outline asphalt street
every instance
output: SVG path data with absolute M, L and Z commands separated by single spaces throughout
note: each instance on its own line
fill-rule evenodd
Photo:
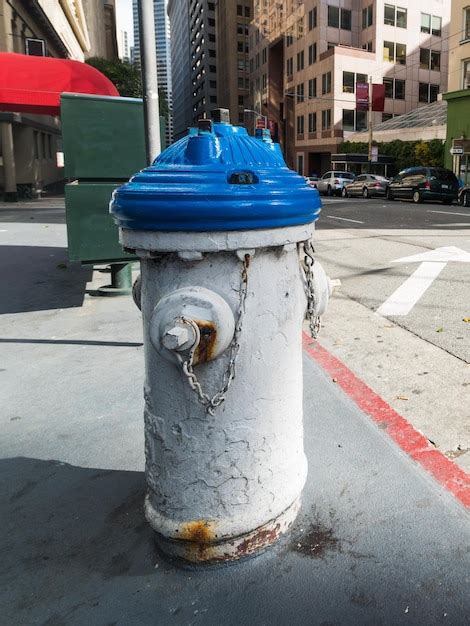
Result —
M 323 208 L 317 231 L 316 253 L 331 278 L 342 281 L 324 318 L 325 327 L 320 339 L 397 409 L 404 414 L 440 448 L 470 472 L 470 286 L 470 211 L 457 205 L 448 206 L 438 203 L 414 204 L 408 201 L 387 201 L 383 199 L 322 198 Z M 405 310 L 395 314 L 397 305 Z

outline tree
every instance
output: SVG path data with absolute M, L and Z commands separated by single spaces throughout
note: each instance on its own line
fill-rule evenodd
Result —
M 112 61 L 99 57 L 93 57 L 85 61 L 103 74 L 115 85 L 121 96 L 125 97 L 142 98 L 142 84 L 140 71 L 134 66 L 129 63 L 118 60 Z M 165 94 L 162 89 L 159 89 L 159 103 L 160 115 L 167 118 L 169 113 L 168 103 Z

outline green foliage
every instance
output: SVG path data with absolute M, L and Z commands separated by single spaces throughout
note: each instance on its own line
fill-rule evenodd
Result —
M 139 69 L 129 63 L 118 60 L 112 61 L 98 57 L 87 58 L 87 63 L 94 67 L 107 77 L 116 87 L 122 97 L 142 98 L 142 88 L 141 75 Z M 167 118 L 169 113 L 168 103 L 164 91 L 159 88 L 159 103 L 160 115 Z
M 395 158 L 395 165 L 398 170 L 413 166 L 431 166 L 444 167 L 444 155 L 445 145 L 440 139 L 434 139 L 428 142 L 418 141 L 408 141 L 396 140 L 385 143 L 374 142 L 379 148 L 379 154 Z M 364 142 L 350 142 L 348 141 L 341 144 L 338 149 L 338 153 L 345 153 L 349 154 L 353 153 L 364 154 L 368 154 L 368 144 Z

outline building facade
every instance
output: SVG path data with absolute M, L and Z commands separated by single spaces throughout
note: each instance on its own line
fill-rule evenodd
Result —
M 29 55 L 68 58 L 81 61 L 93 56 L 99 56 L 111 59 L 117 58 L 117 52 L 114 11 L 114 0 L 64 0 L 60 3 L 47 0 L 0 0 L 0 52 L 13 52 Z M 0 189 L 7 198 L 14 200 L 20 195 L 33 196 L 43 188 L 56 182 L 63 178 L 63 167 L 58 167 L 56 155 L 61 149 L 59 119 L 50 116 L 0 112 Z
M 192 0 L 185 2 L 178 0 L 170 0 L 169 10 L 172 36 L 172 60 L 173 74 L 178 76 L 174 83 L 174 99 L 179 112 L 175 113 L 175 136 L 180 136 L 185 133 L 188 126 L 196 123 L 199 118 L 210 117 L 211 111 L 217 108 L 226 108 L 230 110 L 232 122 L 236 124 L 250 123 L 250 113 L 245 111 L 249 103 L 249 53 L 248 44 L 249 24 L 252 18 L 252 0 L 218 0 L 211 2 L 204 0 Z
M 170 22 L 168 14 L 168 0 L 153 0 L 154 8 L 155 35 L 156 39 L 157 73 L 158 83 L 165 95 L 170 112 L 166 126 L 166 145 L 169 145 L 173 140 L 173 122 L 172 107 L 173 103 L 172 86 L 171 49 L 170 28 Z M 137 0 L 133 0 L 134 49 L 134 63 L 140 67 L 140 42 Z
M 448 104 L 447 135 L 446 148 L 446 165 L 467 184 L 470 184 L 470 4 L 469 0 L 452 0 L 452 8 L 450 29 L 449 72 L 448 88 L 449 92 L 444 96 Z
M 368 127 L 368 112 L 356 111 L 355 92 L 357 81 L 385 84 L 385 111 L 372 113 L 373 125 L 437 100 L 438 96 L 447 89 L 450 1 L 434 0 L 402 0 L 398 3 L 366 0 L 305 0 L 254 0 L 254 17 L 250 30 L 250 68 L 252 72 L 250 91 L 253 106 L 278 126 L 280 139 L 289 165 L 304 174 L 322 173 L 331 167 L 331 154 L 338 152 L 338 146 L 351 135 Z

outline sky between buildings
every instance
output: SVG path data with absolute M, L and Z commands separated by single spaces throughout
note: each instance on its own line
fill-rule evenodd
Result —
M 134 44 L 133 25 L 132 8 L 132 0 L 116 0 L 115 4 L 116 6 L 116 19 L 118 38 L 120 31 L 127 31 L 128 35 L 129 47 L 132 47 Z

